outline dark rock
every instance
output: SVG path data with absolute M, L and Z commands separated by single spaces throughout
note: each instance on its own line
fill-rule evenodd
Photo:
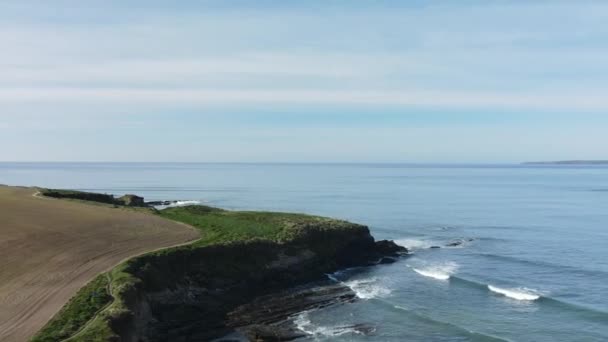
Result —
M 433 249 L 438 249 L 442 247 L 438 246 L 431 246 L 428 248 Z
M 144 203 L 144 198 L 136 195 L 131 194 L 127 194 L 118 198 L 116 201 L 120 204 L 127 206 L 142 207 L 146 206 L 145 201 Z
M 169 206 L 174 205 L 180 202 L 184 202 L 183 201 L 177 200 L 163 200 L 159 201 L 150 201 L 145 203 L 146 205 L 151 207 L 160 206 Z
M 368 324 L 361 323 L 350 326 L 342 327 L 345 329 L 351 329 L 361 334 L 366 336 L 370 335 L 376 331 L 376 327 L 372 325 Z
M 356 294 L 349 288 L 341 284 L 330 283 L 323 281 L 286 290 L 281 292 L 259 297 L 244 305 L 240 306 L 228 314 L 228 326 L 234 328 L 243 334 L 251 341 L 290 341 L 307 335 L 295 327 L 293 323 L 286 318 L 302 312 L 344 303 L 356 300 Z M 343 328 L 361 329 L 361 333 L 368 330 L 365 324 Z
M 267 324 L 276 323 L 294 314 L 312 309 L 320 308 L 342 303 L 351 302 L 356 299 L 356 294 L 349 288 L 341 284 L 330 284 L 332 285 L 307 286 L 303 286 L 268 295 L 259 297 L 246 304 L 239 306 L 228 314 L 228 326 L 235 328 L 254 325 Z
M 446 243 L 446 247 L 455 247 L 459 246 L 463 244 L 463 241 L 459 240 L 451 242 L 447 244 Z
M 396 258 L 390 257 L 382 257 L 378 262 L 378 264 L 391 264 L 396 262 L 397 260 Z
M 409 253 L 408 249 L 402 246 L 398 245 L 392 240 L 381 240 L 376 242 L 376 252 L 383 256 L 397 256 Z
M 279 326 L 259 325 L 253 325 L 241 330 L 250 341 L 260 342 L 291 341 L 300 338 L 307 336 L 302 332 L 295 329 L 284 328 Z
M 149 206 L 165 206 L 170 205 L 175 203 L 177 201 L 151 201 L 144 203 Z

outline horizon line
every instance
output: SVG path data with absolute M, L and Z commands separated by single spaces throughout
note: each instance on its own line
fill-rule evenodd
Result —
M 561 159 L 559 160 L 547 160 L 515 161 L 483 162 L 482 161 L 468 162 L 470 161 L 454 162 L 437 161 L 427 162 L 405 161 L 106 161 L 95 161 L 87 160 L 83 161 L 69 160 L 54 161 L 34 160 L 21 161 L 7 160 L 0 160 L 0 163 L 27 164 L 39 163 L 50 164 L 74 164 L 78 163 L 85 164 L 295 164 L 337 164 L 383 164 L 406 165 L 519 165 L 543 163 L 551 163 L 570 162 L 574 161 L 579 162 L 593 162 L 606 161 L 606 159 Z

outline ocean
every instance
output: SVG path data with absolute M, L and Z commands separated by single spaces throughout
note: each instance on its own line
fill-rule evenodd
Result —
M 11 185 L 32 185 L 119 194 L 136 193 L 150 200 L 180 200 L 232 209 L 286 211 L 302 212 L 345 219 L 368 225 L 376 239 L 393 239 L 412 250 L 413 255 L 390 265 L 344 270 L 327 276 L 350 287 L 360 297 L 356 302 L 298 314 L 291 319 L 308 336 L 308 340 L 359 341 L 608 341 L 608 166 L 552 165 L 423 165 L 397 164 L 217 164 L 195 163 L 0 163 L 0 183 Z M 362 324 L 372 327 L 364 332 L 352 327 Z

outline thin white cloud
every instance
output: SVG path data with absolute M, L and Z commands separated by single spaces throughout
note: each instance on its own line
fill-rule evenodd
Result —
M 195 59 L 181 59 L 159 60 L 150 59 L 136 60 L 114 60 L 96 63 L 60 63 L 48 65 L 12 65 L 0 67 L 3 76 L 0 82 L 4 83 L 15 82 L 28 82 L 32 83 L 44 81 L 82 82 L 89 83 L 104 81 L 123 82 L 145 82 L 149 81 L 164 82 L 179 80 L 186 80 L 190 82 L 198 78 L 211 77 L 215 75 L 226 76 L 232 74 L 258 75 L 279 74 L 295 76 L 301 75 L 331 77 L 346 77 L 366 72 L 356 67 L 360 62 L 350 60 L 346 62 L 338 57 L 326 58 L 316 55 L 306 55 L 298 56 L 266 54 L 248 54 L 240 57 L 206 57 Z
M 326 104 L 349 105 L 395 105 L 455 108 L 524 109 L 559 110 L 588 110 L 597 111 L 608 110 L 608 98 L 602 90 L 595 93 L 521 93 L 477 92 L 404 90 L 400 91 L 333 91 L 269 89 L 265 90 L 243 90 L 153 89 L 119 88 L 102 89 L 68 88 L 12 88 L 0 90 L 0 103 L 10 104 L 29 103 L 64 105 L 89 103 L 93 105 L 117 105 L 122 104 L 152 106 L 160 104 L 241 106 L 251 104 Z
M 486 92 L 520 103 L 535 102 L 516 94 L 505 93 L 505 89 L 531 90 L 554 89 L 555 102 L 559 103 L 573 91 L 580 93 L 591 92 L 608 77 L 606 57 L 608 49 L 603 38 L 608 31 L 603 24 L 608 7 L 599 3 L 574 4 L 565 2 L 490 4 L 480 2 L 462 5 L 447 2 L 442 5 L 386 8 L 381 6 L 361 10 L 356 6 L 343 11 L 323 10 L 313 13 L 302 8 L 291 9 L 287 7 L 256 11 L 252 5 L 244 9 L 232 8 L 228 11 L 178 11 L 179 16 L 170 16 L 163 11 L 150 9 L 135 13 L 114 4 L 100 5 L 93 10 L 82 7 L 71 8 L 68 19 L 83 13 L 95 19 L 98 13 L 113 13 L 111 19 L 100 16 L 87 25 L 68 23 L 50 24 L 43 21 L 21 21 L 13 18 L 0 31 L 0 88 L 57 87 L 58 97 L 64 97 L 62 87 L 113 87 L 116 91 L 132 87 L 185 88 L 201 88 L 234 93 L 230 98 L 248 98 L 239 94 L 245 89 L 263 92 L 269 89 L 345 92 L 356 91 L 428 92 L 448 95 L 465 91 L 472 96 Z M 34 12 L 44 18 L 44 7 L 29 5 L 26 13 Z M 390 103 L 411 101 L 397 101 L 389 94 Z M 34 88 L 31 98 L 39 98 Z M 452 99 L 456 103 L 473 101 Z

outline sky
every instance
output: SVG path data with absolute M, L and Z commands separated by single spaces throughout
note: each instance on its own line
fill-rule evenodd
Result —
M 237 1 L 127 1 L 3 0 L 0 5 L 0 161 L 125 161 L 234 162 L 318 162 L 509 163 L 533 160 L 608 159 L 608 1 L 490 1 L 383 1 L 379 0 Z

